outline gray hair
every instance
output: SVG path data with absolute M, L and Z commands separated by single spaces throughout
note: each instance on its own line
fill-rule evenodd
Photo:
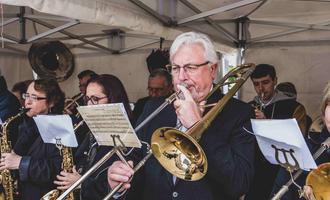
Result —
M 206 35 L 202 33 L 192 32 L 188 32 L 178 35 L 172 44 L 170 50 L 170 61 L 172 62 L 174 56 L 177 52 L 180 47 L 184 45 L 191 44 L 197 44 L 195 43 L 202 45 L 205 51 L 205 59 L 213 64 L 217 64 L 218 62 L 218 57 L 215 50 L 214 46 L 210 38 Z
M 330 102 L 330 82 L 328 82 L 328 83 L 324 90 L 323 94 L 323 98 L 321 104 L 321 108 L 322 116 L 326 115 L 325 114 L 325 110 L 327 106 Z

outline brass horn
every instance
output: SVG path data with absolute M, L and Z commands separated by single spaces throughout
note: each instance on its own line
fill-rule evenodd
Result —
M 318 168 L 311 171 L 308 175 L 306 181 L 306 185 L 310 186 L 313 188 L 313 192 L 316 200 L 330 200 L 330 162 L 326 163 L 324 163 L 318 166 Z
M 67 47 L 62 43 L 58 41 L 52 41 L 50 42 L 41 42 L 33 43 L 29 50 L 28 56 L 31 67 L 36 72 L 39 77 L 44 78 L 54 78 L 58 81 L 63 81 L 72 75 L 74 68 L 74 59 L 73 55 Z
M 198 143 L 204 132 L 215 118 L 223 109 L 229 100 L 238 90 L 248 78 L 255 68 L 255 64 L 246 64 L 239 67 L 229 74 L 229 76 L 236 76 L 235 85 L 230 89 L 226 95 L 222 98 L 217 103 L 204 117 L 185 133 L 171 127 L 165 127 L 157 129 L 153 134 L 151 140 L 151 149 L 156 158 L 164 168 L 178 178 L 188 181 L 195 181 L 204 177 L 207 172 L 208 165 L 206 156 L 203 150 Z M 236 77 L 240 75 L 240 77 Z

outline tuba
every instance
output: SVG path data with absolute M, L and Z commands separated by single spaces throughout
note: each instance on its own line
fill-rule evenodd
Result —
M 62 43 L 58 41 L 52 41 L 50 42 L 41 42 L 33 43 L 29 50 L 28 55 L 29 61 L 32 68 L 37 75 L 42 78 L 50 78 L 55 79 L 58 81 L 63 81 L 70 77 L 74 70 L 74 56 L 66 46 Z
M 18 114 L 9 118 L 3 123 L 1 127 L 1 131 L 0 146 L 0 150 L 1 154 L 4 153 L 10 153 L 12 150 L 11 143 L 8 139 L 8 128 L 10 124 L 11 123 L 15 120 L 20 117 L 28 111 L 30 109 L 27 109 L 23 108 Z M 0 181 L 4 189 L 4 192 L 5 200 L 14 200 L 14 194 L 16 191 L 18 189 L 14 187 L 14 181 L 12 177 L 9 169 L 6 169 L 0 172 Z
M 62 146 L 64 145 L 59 145 L 60 150 L 63 158 L 61 167 L 63 171 L 67 172 L 72 173 L 73 166 L 74 166 L 72 150 L 70 147 Z M 53 200 L 57 199 L 61 192 L 59 190 L 55 189 L 50 191 L 41 198 L 41 200 Z M 72 192 L 66 196 L 66 200 L 74 200 L 74 193 Z M 85 122 L 82 120 L 77 124 L 75 125 L 74 130 L 75 131 Z

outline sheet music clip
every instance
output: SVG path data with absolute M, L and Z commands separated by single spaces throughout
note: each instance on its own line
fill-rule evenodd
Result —
M 290 173 L 296 170 L 300 169 L 299 164 L 297 160 L 294 155 L 294 150 L 292 149 L 278 148 L 274 145 L 272 143 L 271 147 L 274 148 L 275 152 L 275 158 L 279 165 L 280 165 L 290 172 Z M 278 152 L 281 152 L 284 158 L 284 160 L 283 161 L 280 157 L 280 153 Z M 289 161 L 288 155 L 290 156 L 293 163 Z

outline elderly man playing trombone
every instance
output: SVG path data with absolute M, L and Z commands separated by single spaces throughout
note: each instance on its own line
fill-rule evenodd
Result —
M 131 180 L 134 172 L 132 168 L 120 161 L 115 162 L 108 168 L 108 182 L 112 189 L 122 182 L 126 182 L 120 191 L 127 199 L 152 200 L 156 199 L 161 200 L 175 199 L 188 200 L 225 200 L 238 199 L 248 191 L 254 171 L 253 163 L 254 157 L 254 138 L 246 131 L 251 129 L 250 120 L 254 112 L 250 106 L 236 99 L 230 98 L 222 111 L 215 118 L 208 128 L 204 131 L 199 143 L 205 153 L 208 163 L 208 170 L 203 178 L 197 181 L 187 181 L 179 179 L 165 170 L 153 155 Z M 210 97 L 206 98 L 214 86 L 213 81 L 216 75 L 218 58 L 211 41 L 206 35 L 189 31 L 178 36 L 173 43 L 170 50 L 170 57 L 171 63 L 169 69 L 173 77 L 173 84 L 176 92 L 181 93 L 184 97 L 179 98 L 163 110 L 152 120 L 138 132 L 139 139 L 150 143 L 153 132 L 159 127 L 176 127 L 183 132 L 188 131 L 190 127 L 201 121 L 203 116 L 211 109 L 205 105 L 213 104 L 223 97 L 220 91 L 214 92 Z M 155 100 L 146 105 L 146 108 L 140 119 L 147 117 L 150 112 L 156 108 L 161 103 Z M 142 158 L 146 153 L 142 149 L 135 152 L 133 162 L 138 157 Z M 140 160 L 138 158 L 134 164 Z

